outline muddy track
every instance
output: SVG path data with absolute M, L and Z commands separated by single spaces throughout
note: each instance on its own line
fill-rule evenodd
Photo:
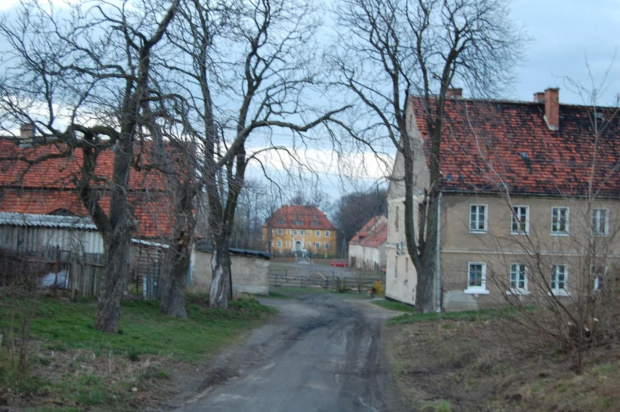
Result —
M 386 320 L 395 314 L 362 300 L 345 298 L 341 295 L 329 294 L 309 294 L 293 299 L 265 299 L 264 303 L 277 307 L 281 313 L 271 322 L 252 332 L 247 341 L 224 354 L 202 380 L 201 393 L 175 411 L 180 412 L 215 411 L 333 411 L 392 411 L 397 410 L 389 395 L 388 372 L 382 339 Z

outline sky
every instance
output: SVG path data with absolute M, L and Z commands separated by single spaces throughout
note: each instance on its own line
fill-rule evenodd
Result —
M 614 105 L 620 89 L 620 0 L 514 0 L 509 2 L 512 20 L 531 39 L 526 45 L 524 51 L 524 60 L 520 66 L 515 68 L 515 82 L 502 97 L 509 100 L 532 101 L 534 92 L 541 92 L 550 87 L 560 87 L 560 103 L 578 104 L 589 103 L 586 96 L 580 96 L 573 84 L 579 84 L 587 90 L 596 89 L 599 93 L 597 105 Z M 327 194 L 337 199 L 347 188 L 338 176 L 337 160 L 330 159 L 330 168 L 323 173 L 321 186 Z M 376 171 L 372 176 L 361 180 L 356 189 L 380 180 L 381 171 L 377 168 L 369 168 Z M 0 10 L 6 10 L 17 4 L 18 0 L 0 0 Z M 325 159 L 328 155 L 314 151 L 307 156 Z

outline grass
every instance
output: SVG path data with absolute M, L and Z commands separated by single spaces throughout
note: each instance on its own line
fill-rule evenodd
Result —
M 0 351 L 0 395 L 10 393 L 20 397 L 27 406 L 32 404 L 27 399 L 40 399 L 45 407 L 25 410 L 50 411 L 98 410 L 105 411 L 129 411 L 139 409 L 147 396 L 147 391 L 170 380 L 169 374 L 162 365 L 166 362 L 191 364 L 205 361 L 220 349 L 227 346 L 249 329 L 257 325 L 267 316 L 277 311 L 261 304 L 254 298 L 245 298 L 229 303 L 229 310 L 210 309 L 203 303 L 203 297 L 189 296 L 187 302 L 188 320 L 173 319 L 162 313 L 155 301 L 129 300 L 122 303 L 119 334 L 108 334 L 95 330 L 96 301 L 71 302 L 66 299 L 44 298 L 37 303 L 37 314 L 32 324 L 31 335 L 36 347 L 31 354 L 31 374 L 19 383 L 15 381 L 5 349 Z
M 474 311 L 454 312 L 420 313 L 415 313 L 415 308 L 410 308 L 413 310 L 408 310 L 410 313 L 393 318 L 389 322 L 389 324 L 394 325 L 410 324 L 420 322 L 428 322 L 440 320 L 471 321 L 481 321 L 495 319 L 501 317 L 511 316 L 515 314 L 516 310 L 512 308 Z M 401 309 L 392 309 L 396 311 Z
M 123 302 L 122 307 L 119 334 L 108 334 L 95 330 L 94 323 L 96 312 L 96 302 L 80 303 L 71 303 L 65 300 L 46 298 L 39 303 L 36 317 L 32 326 L 32 333 L 34 337 L 45 341 L 50 349 L 68 348 L 87 349 L 99 354 L 110 351 L 116 354 L 126 354 L 128 358 L 136 360 L 143 354 L 153 354 L 170 356 L 175 360 L 190 362 L 201 356 L 207 355 L 233 340 L 240 332 L 245 330 L 255 321 L 267 314 L 273 313 L 274 309 L 261 305 L 253 298 L 230 302 L 230 310 L 217 310 L 193 303 L 190 297 L 187 307 L 188 320 L 179 320 L 171 318 L 161 312 L 156 301 L 133 300 Z
M 383 299 L 385 300 L 373 300 L 372 303 L 376 305 L 390 310 L 395 311 L 410 313 L 415 313 L 415 307 L 406 304 L 401 302 L 393 301 Z

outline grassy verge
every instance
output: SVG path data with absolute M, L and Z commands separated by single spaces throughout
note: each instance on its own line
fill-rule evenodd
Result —
M 391 319 L 389 323 L 393 325 L 406 324 L 444 320 L 465 321 L 482 321 L 494 319 L 501 317 L 511 316 L 516 313 L 516 310 L 511 308 L 507 309 L 487 310 L 474 311 L 454 312 L 422 313 L 415 312 L 415 308 L 407 306 L 411 309 L 406 312 L 412 312 Z M 395 310 L 406 311 L 401 309 L 392 309 Z M 399 307 L 399 305 L 394 305 L 395 307 Z M 391 307 L 383 306 L 389 309 Z M 389 302 L 393 303 L 397 304 L 397 302 Z
M 384 300 L 373 300 L 372 303 L 378 306 L 394 311 L 410 313 L 415 313 L 415 307 L 406 304 L 401 302 L 387 300 L 383 299 Z
M 176 369 L 178 365 L 197 364 L 203 362 L 219 350 L 229 345 L 243 333 L 257 325 L 267 316 L 275 312 L 272 308 L 264 306 L 252 298 L 231 302 L 229 310 L 214 310 L 201 303 L 201 298 L 189 298 L 187 306 L 188 320 L 173 319 L 161 313 L 155 301 L 131 300 L 122 303 L 120 332 L 113 335 L 100 332 L 94 329 L 96 301 L 74 303 L 64 299 L 43 298 L 37 305 L 37 314 L 32 324 L 33 343 L 30 349 L 29 377 L 17 382 L 11 370 L 5 348 L 0 351 L 0 396 L 5 403 L 29 410 L 56 411 L 86 410 L 130 411 L 164 399 L 166 390 L 157 389 L 167 385 L 170 378 L 169 368 Z

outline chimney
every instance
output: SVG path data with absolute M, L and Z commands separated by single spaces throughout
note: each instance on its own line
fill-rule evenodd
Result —
M 33 124 L 27 123 L 26 124 L 22 124 L 20 128 L 20 138 L 23 140 L 29 140 L 29 141 L 33 139 L 35 135 L 35 129 Z
M 446 99 L 458 99 L 462 98 L 462 88 L 448 88 L 446 92 Z
M 543 92 L 538 92 L 534 93 L 534 102 L 537 103 L 544 103 L 545 99 L 545 93 Z
M 555 131 L 559 130 L 559 122 L 560 118 L 559 113 L 559 88 L 547 88 L 544 93 L 545 113 L 545 118 L 548 128 Z

